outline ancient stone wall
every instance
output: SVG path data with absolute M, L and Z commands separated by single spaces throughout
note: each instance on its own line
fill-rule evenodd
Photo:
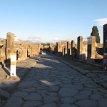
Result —
M 55 49 L 55 44 L 50 43 L 49 48 L 50 52 L 54 53 Z
M 82 55 L 82 59 L 87 59 L 87 41 L 83 41 L 83 46 Z
M 61 42 L 57 42 L 57 52 L 62 55 L 62 53 L 65 53 L 63 55 L 66 55 L 67 53 L 67 41 L 59 41 Z
M 4 65 L 4 61 L 6 60 L 6 56 L 5 53 L 6 55 L 5 50 L 6 44 L 6 40 L 0 40 L 0 63 L 3 67 Z
M 104 48 L 104 53 L 107 53 L 107 25 L 106 23 L 103 27 L 103 48 L 104 46 L 103 50 Z
M 79 59 L 87 59 L 87 41 L 82 38 L 84 37 L 80 36 L 77 38 L 77 45 L 78 55 Z
M 27 50 L 28 44 L 26 42 L 22 41 L 18 41 L 15 43 L 16 55 L 18 61 L 19 61 L 27 59 L 28 55 L 27 57 Z
M 58 50 L 57 48 L 58 53 L 61 53 L 62 51 L 62 49 L 61 42 L 59 42 L 58 41 L 57 46 Z
M 88 55 L 88 59 L 102 59 L 102 54 L 101 56 L 102 53 L 103 45 L 99 43 L 96 43 L 96 37 L 95 36 L 91 36 L 89 39 L 91 40 L 89 40 L 90 42 L 88 44 L 88 51 L 87 49 Z
M 32 44 L 31 47 L 31 56 L 34 56 L 39 55 L 40 49 L 40 45 L 38 44 Z

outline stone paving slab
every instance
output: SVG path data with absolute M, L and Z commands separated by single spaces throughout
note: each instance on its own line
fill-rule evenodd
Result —
M 42 56 L 38 58 L 38 63 L 36 63 L 26 76 L 17 87 L 17 88 L 13 94 L 4 106 L 5 107 L 107 107 L 107 90 L 101 86 L 97 84 L 92 79 L 72 68 L 58 59 L 55 58 L 57 57 L 46 55 L 42 55 Z M 30 62 L 32 63 L 35 61 L 34 60 Z M 35 62 L 37 59 L 36 57 Z
M 73 69 L 88 77 L 89 79 L 90 77 L 92 81 L 106 89 L 107 89 L 107 81 L 106 74 L 107 76 L 107 71 L 101 70 L 97 70 L 93 71 L 89 70 L 85 70 L 77 66 L 72 65 L 68 62 L 64 60 L 62 60 L 62 58 L 57 56 L 53 56 L 55 57 L 59 60 L 67 65 Z
M 36 64 L 35 59 L 28 59 L 17 63 L 17 76 L 15 77 L 6 76 L 8 77 L 0 81 L 0 107 L 3 106 L 10 97 L 11 95 L 14 91 L 19 83 L 24 79 L 25 75 L 27 75 L 27 72 L 30 71 L 35 64 L 35 62 Z M 22 96 L 25 95 L 21 93 L 17 93 L 16 95 L 20 94 L 18 95 Z M 9 69 L 8 70 L 9 72 Z

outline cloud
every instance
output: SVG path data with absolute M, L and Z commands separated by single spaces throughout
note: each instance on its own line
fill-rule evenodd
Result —
M 40 43 L 42 40 L 42 38 L 38 36 L 30 36 L 32 37 L 28 37 L 28 39 L 26 40 L 28 40 L 35 43 Z
M 101 19 L 96 19 L 95 22 L 100 26 L 104 26 L 102 25 L 107 24 L 107 18 L 99 18 Z
M 27 38 L 27 40 L 31 41 L 32 42 L 40 43 L 45 42 L 55 42 L 59 40 L 59 38 L 57 37 L 53 37 L 55 36 L 51 37 L 48 35 L 41 35 L 37 36 L 36 34 L 36 36 L 32 36 Z

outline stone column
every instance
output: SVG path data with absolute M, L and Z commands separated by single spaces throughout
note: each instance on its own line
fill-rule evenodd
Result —
M 87 58 L 90 59 L 91 57 L 91 36 L 87 38 Z
M 15 35 L 13 33 L 9 32 L 7 34 L 6 47 L 6 59 L 10 59 L 10 53 L 14 53 L 15 51 Z
M 68 40 L 67 45 L 67 55 L 70 55 L 70 42 Z
M 69 54 L 68 53 L 68 50 L 67 41 L 63 41 L 62 44 L 63 47 L 64 45 L 65 55 Z
M 58 42 L 56 42 L 55 52 L 57 55 L 58 51 Z
M 58 55 L 62 55 L 62 47 L 61 42 L 59 42 L 57 43 L 58 47 L 57 46 L 58 49 Z
M 83 49 L 83 40 L 82 36 L 79 36 L 77 39 L 77 47 L 79 58 L 81 57 Z
M 91 36 L 91 59 L 95 59 L 96 51 L 96 37 L 95 36 Z
M 16 53 L 10 53 L 11 62 L 10 65 L 10 76 L 16 76 Z
M 73 49 L 75 46 L 74 40 L 72 40 L 71 43 L 71 55 L 73 55 Z
M 66 48 L 62 47 L 62 56 L 66 55 L 65 54 L 65 49 Z

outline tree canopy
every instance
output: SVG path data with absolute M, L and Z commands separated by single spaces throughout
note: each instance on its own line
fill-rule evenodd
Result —
M 91 34 L 91 36 L 96 36 L 96 42 L 99 43 L 100 43 L 100 39 L 99 32 L 97 26 L 93 26 Z

